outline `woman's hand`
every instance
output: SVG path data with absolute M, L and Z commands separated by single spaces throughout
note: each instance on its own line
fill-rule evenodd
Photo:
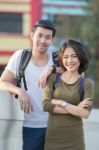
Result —
M 87 108 L 92 107 L 92 103 L 91 98 L 87 98 L 85 99 L 78 104 L 79 107 L 83 108 Z

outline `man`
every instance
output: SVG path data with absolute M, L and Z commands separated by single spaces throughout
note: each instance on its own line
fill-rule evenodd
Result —
M 25 113 L 25 117 L 23 125 L 23 150 L 44 150 L 44 142 L 47 123 L 48 115 L 47 113 L 43 111 L 42 105 L 42 101 L 43 89 L 39 86 L 44 87 L 44 84 L 45 86 L 47 76 L 52 72 L 53 67 L 50 67 L 53 65 L 52 54 L 51 52 L 48 52 L 48 48 L 52 43 L 56 32 L 55 28 L 53 24 L 50 20 L 40 20 L 33 26 L 33 30 L 31 34 L 32 44 L 33 42 L 32 51 L 32 55 L 30 60 L 25 70 L 25 74 L 26 82 L 28 89 L 27 91 L 24 90 L 23 81 L 21 88 L 16 86 L 16 78 L 21 57 L 22 51 L 24 50 L 19 50 L 15 52 L 9 61 L 0 79 L 0 90 L 8 91 L 9 92 L 18 96 L 20 102 L 21 108 Z M 39 74 L 42 74 L 40 77 L 39 82 L 38 80 Z

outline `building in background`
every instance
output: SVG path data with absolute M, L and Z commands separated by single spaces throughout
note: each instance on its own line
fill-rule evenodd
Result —
M 82 0 L 78 1 L 80 0 L 0 0 L 0 72 L 2 72 L 2 70 L 7 63 L 10 57 L 17 49 L 30 48 L 31 46 L 30 34 L 32 27 L 32 26 L 37 20 L 41 18 L 46 19 L 50 19 L 55 22 L 56 22 L 57 26 L 57 40 L 58 38 L 58 37 L 63 38 L 64 38 L 66 34 L 68 36 L 67 32 L 67 30 L 65 34 L 64 31 L 65 26 L 67 29 L 69 25 L 68 26 L 65 24 L 67 19 L 66 16 L 82 16 L 86 15 L 86 13 L 81 7 L 86 5 L 86 3 Z M 60 45 L 59 41 L 57 42 L 56 40 L 56 46 L 58 42 Z M 61 29 L 60 31 L 60 27 L 61 25 Z
M 88 15 L 89 11 L 84 8 L 89 4 L 85 1 L 87 0 L 42 0 L 42 11 L 43 17 L 52 19 L 56 24 L 56 28 L 57 32 L 56 33 L 56 37 L 54 41 L 54 43 L 51 48 L 52 50 L 53 51 L 58 50 L 60 46 L 64 41 L 65 39 L 71 37 L 69 38 L 74 38 L 78 40 L 80 39 L 80 30 L 83 24 L 83 23 Z
M 80 7 L 85 6 L 88 4 L 85 0 L 42 0 L 42 5 L 43 5 L 42 9 L 42 13 L 47 15 L 50 16 L 52 15 L 53 18 L 53 15 L 74 15 L 72 16 L 80 15 L 78 16 L 86 15 L 88 12 L 84 10 Z
M 13 53 L 15 51 L 18 49 L 26 48 L 30 48 L 31 46 L 30 34 L 32 27 L 33 24 L 40 18 L 41 18 L 41 0 L 0 0 L 0 68 L 1 72 L 2 70 L 7 63 L 10 57 Z

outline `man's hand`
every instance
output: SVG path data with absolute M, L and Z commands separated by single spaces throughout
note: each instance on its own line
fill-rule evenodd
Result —
M 37 81 L 38 87 L 43 88 L 46 86 L 48 76 L 52 73 L 53 67 L 52 65 L 51 67 L 50 67 L 41 73 Z
M 41 73 L 37 81 L 38 87 L 43 88 L 46 86 L 48 76 L 53 72 L 53 66 L 50 67 Z M 60 67 L 56 67 L 56 73 L 63 73 L 64 71 L 64 69 Z
M 29 97 L 26 93 L 26 92 L 21 89 L 19 89 L 18 92 L 18 96 L 20 101 L 21 109 L 25 112 L 29 113 L 29 112 L 33 111 L 33 108 L 32 103 Z
M 65 70 L 61 67 L 56 67 L 56 73 L 63 73 Z

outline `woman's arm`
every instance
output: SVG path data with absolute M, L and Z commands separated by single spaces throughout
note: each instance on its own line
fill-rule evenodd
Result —
M 84 118 L 88 118 L 89 115 L 92 108 L 93 101 L 94 91 L 94 84 L 90 79 L 86 78 L 84 80 L 84 100 L 80 102 L 77 106 L 70 104 L 66 106 L 68 107 L 65 107 L 65 110 L 69 112 L 70 114 L 80 117 Z
M 51 74 L 49 78 L 48 77 L 48 82 L 44 90 L 43 101 L 43 107 L 44 111 L 49 112 L 63 114 L 67 114 L 68 112 L 59 106 L 55 104 L 54 104 L 51 102 L 53 98 L 53 85 L 55 81 L 55 78 L 56 74 Z
M 44 105 L 43 110 L 46 112 L 50 112 L 60 114 L 68 114 L 69 112 L 68 111 L 64 109 L 60 106 L 51 102 L 53 99 L 47 99 L 43 101 L 43 107 Z M 57 101 L 59 101 L 58 99 Z
M 75 116 L 77 116 L 83 118 L 88 118 L 88 117 L 90 113 L 91 112 L 87 109 L 85 109 L 92 106 L 92 101 L 91 103 L 90 98 L 84 100 L 83 101 L 82 105 L 79 104 L 76 106 L 69 103 L 64 109 L 70 113 L 71 114 Z
M 66 101 L 53 99 L 51 102 L 52 102 L 52 104 L 59 106 L 63 109 L 64 109 L 64 111 L 68 112 L 68 113 L 73 115 L 76 116 L 84 118 L 87 118 L 89 116 L 90 112 L 90 111 L 87 110 L 88 108 L 92 106 L 92 102 L 90 98 L 87 98 L 85 99 L 76 106 L 67 102 Z M 55 109 L 54 107 L 54 111 L 55 113 Z
M 56 102 L 57 103 L 53 103 L 53 84 L 55 79 L 55 76 L 53 79 L 51 76 L 51 79 L 50 77 L 47 85 L 45 89 L 44 101 L 43 102 L 44 107 L 44 111 L 55 113 L 63 114 L 67 113 L 66 114 L 68 113 L 71 114 L 75 116 L 86 118 L 89 116 L 92 105 L 93 93 L 93 88 L 92 84 L 88 83 L 85 89 L 84 88 L 84 93 L 85 99 L 76 106 L 72 104 L 68 103 L 67 104 L 69 105 L 65 105 L 67 106 L 63 108 L 63 106 L 61 104 L 62 100 L 60 100 L 54 99 Z M 92 101 L 89 101 L 90 100 Z
M 69 114 L 69 112 L 61 107 L 56 105 L 53 110 L 53 113 L 60 114 Z

